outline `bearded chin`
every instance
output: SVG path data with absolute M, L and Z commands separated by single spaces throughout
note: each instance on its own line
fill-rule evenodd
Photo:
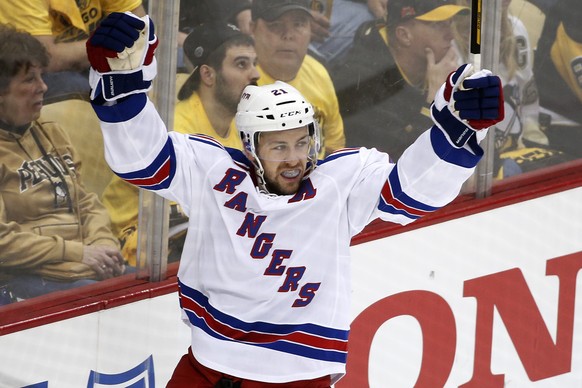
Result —
M 233 95 L 220 72 L 219 72 L 217 76 L 215 95 L 216 100 L 221 102 L 224 107 L 230 112 L 236 113 L 239 100 L 238 95 L 237 98 L 233 98 Z
M 292 186 L 283 186 L 277 182 L 274 181 L 270 179 L 265 179 L 265 183 L 266 187 L 269 192 L 270 193 L 278 195 L 291 195 L 295 194 L 298 190 L 299 186 L 299 184 Z

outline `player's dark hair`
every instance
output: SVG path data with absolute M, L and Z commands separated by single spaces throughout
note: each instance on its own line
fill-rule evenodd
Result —
M 222 65 L 225 58 L 227 50 L 232 47 L 239 46 L 254 46 L 254 40 L 250 35 L 240 35 L 230 39 L 213 51 L 209 56 L 205 64 L 213 68 L 219 73 L 222 69 Z M 198 67 L 185 82 L 178 94 L 178 100 L 184 100 L 190 97 L 194 91 L 197 91 L 200 85 L 200 73 Z
M 9 25 L 0 24 L 0 94 L 4 93 L 7 89 L 13 77 L 23 69 L 26 71 L 32 66 L 39 66 L 43 68 L 47 67 L 49 63 L 49 55 L 44 45 L 38 40 L 28 33 L 23 31 L 18 30 Z

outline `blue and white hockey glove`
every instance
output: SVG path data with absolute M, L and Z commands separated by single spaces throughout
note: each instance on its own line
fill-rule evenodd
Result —
M 130 12 L 124 13 L 112 13 L 105 18 L 87 41 L 86 45 L 88 57 L 91 66 L 89 79 L 91 88 L 91 100 L 102 99 L 113 101 L 128 95 L 147 92 L 151 88 L 151 84 L 157 72 L 157 65 L 154 55 L 158 42 L 151 19 L 147 16 L 140 18 Z
M 431 110 L 431 114 L 434 122 L 445 134 L 453 146 L 459 148 L 463 147 L 476 132 L 489 127 L 504 119 L 504 102 L 502 85 L 499 77 L 495 76 L 488 70 L 482 70 L 475 73 L 470 64 L 465 64 L 449 75 L 446 81 L 436 94 Z

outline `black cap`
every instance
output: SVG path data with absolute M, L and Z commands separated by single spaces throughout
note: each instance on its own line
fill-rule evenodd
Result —
M 462 11 L 468 13 L 470 8 L 456 4 L 451 0 L 389 0 L 387 7 L 387 25 L 392 26 L 408 20 L 413 19 L 431 22 L 446 21 Z
M 236 26 L 222 22 L 212 22 L 199 25 L 193 28 L 186 38 L 183 45 L 184 53 L 194 67 L 194 69 L 182 86 L 178 94 L 178 99 L 181 100 L 187 99 L 197 87 L 199 74 L 198 70 L 201 65 L 207 64 L 209 56 L 222 45 L 230 40 L 241 36 L 245 36 Z
M 213 22 L 201 24 L 193 28 L 186 38 L 183 45 L 184 53 L 193 66 L 197 67 L 206 63 L 210 54 L 227 41 L 235 37 L 244 35 L 236 26 L 222 22 Z
M 261 18 L 267 21 L 274 21 L 286 12 L 293 10 L 299 10 L 304 11 L 311 16 L 309 0 L 253 0 L 251 8 L 252 19 L 255 20 Z

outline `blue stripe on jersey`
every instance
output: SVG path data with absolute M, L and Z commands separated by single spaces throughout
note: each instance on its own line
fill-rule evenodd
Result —
M 418 201 L 412 198 L 403 192 L 399 179 L 397 166 L 396 164 L 389 174 L 387 181 L 383 186 L 378 207 L 379 210 L 386 213 L 398 215 L 402 215 L 413 220 L 415 220 L 427 214 L 435 211 L 439 209 L 439 207 L 433 207 Z
M 477 165 L 483 154 L 483 150 L 477 143 L 475 136 L 472 137 L 466 144 L 472 149 L 475 154 L 464 148 L 454 148 L 441 130 L 435 125 L 431 128 L 430 137 L 434 151 L 440 159 L 452 164 L 467 168 L 472 168 Z
M 128 96 L 128 97 L 118 100 L 116 104 L 108 106 L 92 103 L 92 106 L 98 117 L 101 121 L 111 123 L 117 123 L 127 121 L 133 118 L 142 111 L 147 102 L 147 97 L 145 93 L 141 93 Z
M 189 139 L 207 144 L 220 148 L 224 149 L 224 147 L 217 140 L 210 136 L 201 134 L 196 134 L 192 135 L 188 135 Z
M 359 148 L 344 148 L 335 151 L 326 157 L 325 159 L 318 161 L 318 165 L 346 156 L 354 154 L 359 153 Z
M 201 134 L 196 134 L 194 135 L 189 135 L 189 139 L 195 141 L 217 147 L 226 150 L 236 164 L 247 171 L 250 171 L 251 163 L 241 150 L 222 146 L 222 144 L 215 140 L 213 137 Z
M 198 291 L 187 286 L 179 280 L 181 306 L 189 318 L 191 323 L 213 337 L 218 339 L 243 343 L 250 345 L 267 348 L 304 357 L 326 361 L 346 363 L 347 354 L 347 340 L 349 331 L 329 328 L 312 324 L 278 324 L 263 322 L 245 322 L 222 312 L 210 305 L 207 297 Z
M 116 173 L 119 177 L 136 186 L 149 190 L 158 190 L 168 188 L 175 174 L 176 164 L 176 159 L 174 147 L 170 137 L 168 137 L 166 143 L 158 155 L 150 165 L 144 169 L 128 173 Z
M 243 169 L 248 172 L 250 171 L 252 167 L 252 163 L 251 162 L 241 150 L 233 148 L 229 148 L 227 147 L 226 149 L 229 154 L 234 162 L 236 164 Z
M 190 311 L 186 311 L 189 321 L 196 327 L 202 330 L 207 334 L 219 340 L 227 340 L 244 343 L 250 345 L 266 348 L 296 355 L 308 358 L 316 359 L 324 361 L 346 363 L 347 356 L 342 352 L 334 352 L 321 350 L 281 340 L 269 343 L 254 343 L 242 341 L 237 341 L 221 335 L 210 328 L 203 319 L 199 317 Z

